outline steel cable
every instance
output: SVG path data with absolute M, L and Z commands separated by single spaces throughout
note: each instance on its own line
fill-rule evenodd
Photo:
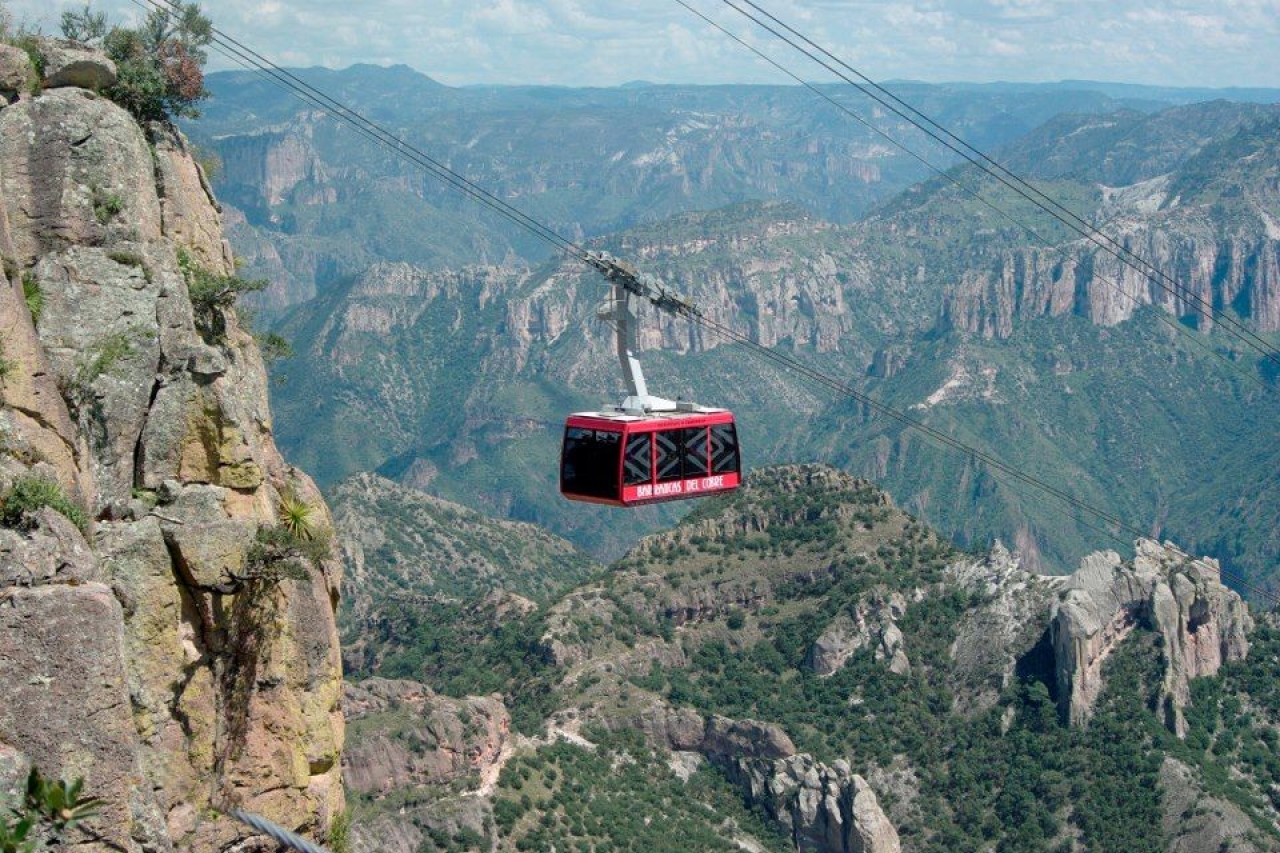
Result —
M 1057 508 L 1075 521 L 1081 520 L 1066 508 L 1090 515 L 1104 523 L 1138 538 L 1146 538 L 1146 533 L 1106 510 L 1102 510 L 1039 478 L 1024 472 L 985 451 L 967 444 L 782 352 L 765 347 L 733 329 L 698 312 L 685 314 L 691 321 L 784 369 L 789 370 L 842 396 L 848 397 L 909 429 L 915 430 L 936 443 L 981 462 L 990 469 L 1048 494 L 1062 505 Z M 586 250 L 498 198 L 314 87 L 304 83 L 265 58 L 214 28 L 214 41 L 220 48 L 231 51 L 240 62 L 248 63 L 306 102 L 335 111 L 340 119 L 363 130 L 363 135 L 407 159 L 553 245 L 557 249 L 581 261 L 590 256 Z M 1181 558 L 1235 581 L 1237 585 L 1276 605 L 1280 598 L 1250 583 L 1240 575 L 1210 565 L 1173 547 Z M 175 0 L 132 0 L 136 4 L 169 11 L 173 10 Z M 1115 533 L 1107 533 L 1114 541 L 1128 544 Z
M 1080 217 L 901 99 L 750 0 L 739 0 L 777 25 L 773 26 L 739 6 L 735 0 L 721 0 L 721 2 L 857 89 L 981 171 L 1115 258 L 1135 270 L 1173 297 L 1190 303 L 1225 327 L 1226 332 L 1276 365 L 1280 365 L 1280 353 L 1264 339 L 1112 238 L 1104 235 Z M 776 27 L 781 27 L 832 60 L 838 68 L 785 35 Z M 846 69 L 864 82 L 860 84 L 839 69 Z

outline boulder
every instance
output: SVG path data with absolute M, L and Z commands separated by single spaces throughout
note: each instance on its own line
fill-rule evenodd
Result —
M 30 91 L 36 80 L 35 70 L 26 51 L 12 45 L 0 44 L 0 97 L 10 102 L 18 95 Z
M 46 40 L 42 46 L 45 61 L 43 84 L 45 88 L 75 87 L 97 91 L 114 85 L 118 78 L 117 68 L 114 62 L 102 52 L 73 42 Z

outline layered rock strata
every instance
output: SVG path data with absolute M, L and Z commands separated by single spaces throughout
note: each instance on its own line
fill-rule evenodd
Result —
M 280 527 L 280 501 L 286 493 L 309 505 L 312 525 L 320 533 L 332 528 L 323 501 L 308 476 L 284 463 L 273 441 L 265 370 L 256 343 L 228 311 L 220 334 L 198 329 L 179 254 L 215 275 L 234 273 L 215 202 L 181 135 L 163 126 L 140 127 L 124 110 L 89 89 L 115 74 L 103 57 L 51 44 L 43 91 L 0 108 L 0 246 L 5 280 L 0 289 L 0 334 L 5 368 L 0 383 L 0 495 L 33 478 L 54 483 L 87 517 L 80 527 L 49 507 L 26 516 L 20 529 L 0 529 L 0 752 L 11 775 L 33 764 L 48 776 L 85 777 L 86 792 L 106 802 L 75 850 L 136 851 L 243 849 L 252 832 L 223 814 L 239 806 L 319 838 L 344 806 L 339 759 L 343 741 L 340 665 L 334 615 L 340 580 L 340 562 L 318 555 L 275 573 L 264 570 L 257 532 Z

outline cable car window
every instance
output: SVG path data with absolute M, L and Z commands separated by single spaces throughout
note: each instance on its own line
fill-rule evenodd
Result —
M 735 473 L 740 469 L 738 445 L 735 426 L 731 423 L 711 426 L 711 454 L 712 470 L 713 474 Z
M 650 483 L 652 470 L 652 442 L 650 433 L 639 433 L 628 436 L 623 464 L 624 485 L 634 485 Z
M 561 479 L 563 491 L 593 497 L 617 499 L 619 495 L 618 477 L 621 445 L 621 434 L 617 432 L 602 431 L 571 427 L 566 429 L 562 457 Z
M 708 475 L 707 438 L 707 430 L 704 426 L 697 428 L 687 428 L 682 430 L 683 436 L 683 476 L 687 478 L 702 477 Z
M 656 478 L 658 482 L 664 482 L 682 479 L 682 472 L 680 448 L 681 442 L 680 430 L 655 431 L 654 436 L 656 451 Z

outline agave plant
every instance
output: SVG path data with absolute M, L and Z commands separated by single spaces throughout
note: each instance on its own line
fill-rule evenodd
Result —
M 73 782 L 58 780 L 51 781 L 43 778 L 37 769 L 33 768 L 28 777 L 26 800 L 28 807 L 44 817 L 56 831 L 65 830 L 97 814 L 102 801 L 98 798 L 81 798 L 84 778 L 78 778 Z
M 98 814 L 102 799 L 82 796 L 83 779 L 79 778 L 72 782 L 45 779 L 34 767 L 28 776 L 25 796 L 20 807 L 10 807 L 8 815 L 0 815 L 0 853 L 33 853 L 38 849 L 41 838 L 50 836 L 60 842 L 67 830 Z
M 292 490 L 286 490 L 280 497 L 280 524 L 290 535 L 299 540 L 310 541 L 316 537 L 317 531 L 317 510 L 315 506 L 305 501 Z

